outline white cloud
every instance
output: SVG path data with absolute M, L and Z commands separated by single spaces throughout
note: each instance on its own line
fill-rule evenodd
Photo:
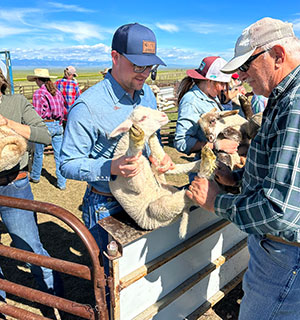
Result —
M 100 28 L 97 26 L 92 24 L 76 21 L 78 22 L 71 22 L 73 23 L 65 22 L 61 22 L 49 23 L 44 26 L 44 28 L 53 29 L 57 30 L 63 33 L 70 34 L 72 38 L 79 42 L 84 40 L 93 38 L 96 39 L 101 40 L 105 39 L 105 36 L 100 32 Z
M 163 30 L 166 31 L 173 33 L 174 32 L 178 32 L 179 30 L 179 29 L 176 25 L 172 24 L 166 24 L 156 23 L 156 25 L 158 28 Z
M 16 9 L 11 9 L 9 10 L 1 9 L 0 14 L 0 19 L 8 22 L 12 24 L 15 24 L 19 22 L 24 23 L 25 23 L 25 20 L 24 20 L 26 16 L 30 16 L 32 19 L 35 15 L 37 17 L 41 14 L 41 10 L 33 8 L 20 8 Z
M 207 34 L 216 32 L 220 29 L 220 25 L 213 24 L 207 23 L 189 23 L 188 26 L 189 27 L 191 31 L 202 34 Z
M 29 49 L 22 49 L 18 48 L 11 50 L 11 53 L 15 60 L 16 59 L 21 60 L 25 59 L 34 60 L 59 61 L 63 61 L 70 60 L 68 61 L 106 62 L 111 60 L 110 52 L 111 48 L 101 43 L 92 46 L 86 45 L 63 47 L 48 47 Z
M 65 4 L 54 2 L 48 2 L 47 4 L 55 8 L 59 9 L 63 11 L 83 12 L 93 12 L 93 10 L 86 9 L 78 6 L 76 5 L 71 5 Z
M 22 28 L 12 27 L 6 26 L 2 24 L 0 24 L 0 38 L 4 38 L 9 36 L 22 34 L 30 32 L 30 29 L 26 28 Z
M 293 21 L 292 20 L 294 31 L 300 31 L 300 19 L 297 19 Z

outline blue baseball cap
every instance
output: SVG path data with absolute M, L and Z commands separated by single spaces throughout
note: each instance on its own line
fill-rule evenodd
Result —
M 122 26 L 117 29 L 113 37 L 112 44 L 112 50 L 115 50 L 127 58 L 129 61 L 138 66 L 159 65 L 166 65 L 156 54 L 156 38 L 152 30 L 144 26 L 137 23 L 127 24 Z

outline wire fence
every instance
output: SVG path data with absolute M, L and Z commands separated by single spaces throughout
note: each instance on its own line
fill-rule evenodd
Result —
M 150 79 L 146 81 L 148 85 L 149 84 L 154 84 L 160 87 L 169 86 L 174 86 L 174 88 L 178 87 L 178 84 L 183 77 L 185 76 L 185 72 L 175 72 L 173 73 L 166 73 L 158 74 L 156 80 L 154 81 Z M 38 87 L 35 83 L 33 84 L 25 84 L 19 85 L 21 84 L 14 83 L 14 93 L 17 94 L 21 94 L 25 96 L 29 101 L 32 101 L 32 98 L 34 93 L 38 88 Z M 82 92 L 83 92 L 103 79 L 91 80 L 88 79 L 83 81 L 78 81 L 78 84 Z

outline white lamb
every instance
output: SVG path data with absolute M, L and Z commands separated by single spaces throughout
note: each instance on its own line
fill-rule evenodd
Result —
M 138 225 L 144 229 L 151 230 L 159 227 L 168 225 L 184 213 L 180 226 L 179 234 L 182 239 L 186 234 L 189 208 L 192 204 L 191 200 L 185 195 L 185 190 L 180 190 L 173 186 L 164 183 L 164 175 L 156 173 L 151 167 L 150 163 L 146 157 L 142 155 L 139 159 L 140 164 L 143 168 L 139 174 L 131 178 L 127 178 L 119 176 L 114 180 L 109 182 L 111 192 L 131 218 L 133 218 Z M 164 158 L 165 153 L 155 133 L 159 129 L 168 122 L 168 118 L 165 113 L 145 107 L 139 106 L 133 110 L 129 118 L 119 125 L 109 136 L 114 137 L 121 133 L 126 132 L 120 140 L 114 153 L 114 159 L 124 155 L 133 156 L 138 154 L 144 147 L 146 141 L 148 141 L 152 156 L 160 161 Z M 203 159 L 195 162 L 184 164 L 177 164 L 174 170 L 169 170 L 168 173 L 174 174 L 203 171 L 201 173 L 211 176 L 215 168 L 215 161 L 210 161 L 208 167 Z M 212 156 L 216 159 L 211 151 Z
M 27 143 L 25 139 L 7 126 L 3 124 L 0 128 L 0 172 L 11 169 L 18 164 L 22 156 L 25 152 L 27 147 Z

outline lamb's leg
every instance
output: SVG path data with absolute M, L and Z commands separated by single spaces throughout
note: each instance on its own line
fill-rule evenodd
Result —
M 157 134 L 153 134 L 149 137 L 148 141 L 150 150 L 151 150 L 151 155 L 160 162 L 162 161 L 165 155 L 165 152 L 158 139 L 156 135 Z
M 170 194 L 162 196 L 156 200 L 151 202 L 149 205 L 149 216 L 159 221 L 170 221 L 174 219 L 174 218 L 182 213 L 187 203 L 188 199 L 185 195 L 185 190 L 181 190 Z
M 170 195 L 163 196 L 149 204 L 149 214 L 157 220 L 164 221 L 172 221 L 182 213 L 182 218 L 180 223 L 179 232 L 179 238 L 185 238 L 187 231 L 189 213 L 189 209 L 193 202 L 188 198 L 187 198 L 185 194 L 185 189 Z
M 181 174 L 185 173 L 186 174 L 192 172 L 198 172 L 200 168 L 200 166 L 201 160 L 199 160 L 194 162 L 182 164 L 176 164 L 174 169 L 166 171 L 165 174 L 173 174 L 171 175 L 177 174 Z M 159 161 L 162 161 L 165 155 L 165 152 L 158 139 L 155 133 L 149 139 L 149 145 L 151 152 L 152 156 Z
M 198 160 L 193 162 L 181 164 L 176 164 L 174 169 L 168 171 L 164 173 L 170 175 L 179 174 L 186 174 L 192 172 L 198 172 L 200 169 L 201 160 Z

